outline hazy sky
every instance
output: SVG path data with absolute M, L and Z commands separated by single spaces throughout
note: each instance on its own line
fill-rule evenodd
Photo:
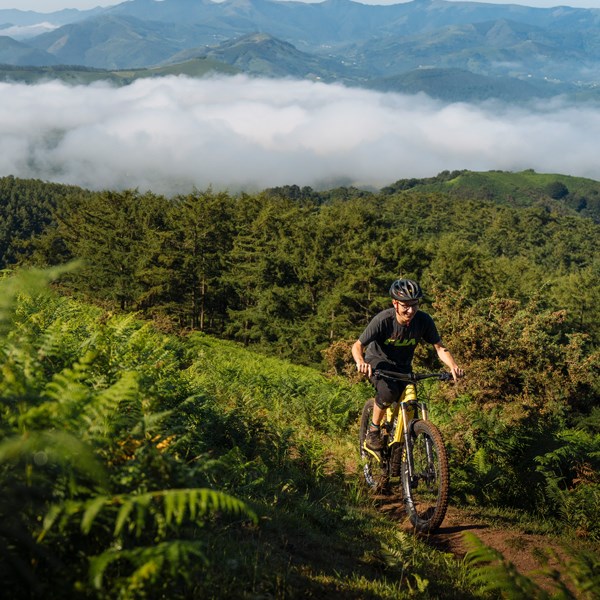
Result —
M 21 10 L 32 10 L 42 12 L 50 12 L 66 8 L 88 9 L 98 6 L 108 6 L 121 3 L 123 0 L 0 0 L 0 9 L 9 8 L 17 8 Z M 592 8 L 600 8 L 600 0 L 515 0 L 511 1 L 495 0 L 479 0 L 485 2 L 492 2 L 506 4 L 523 4 L 528 6 L 547 7 L 562 5 Z M 398 0 L 360 0 L 367 4 L 390 4 L 399 3 Z
M 69 87 L 55 81 L 35 86 L 0 82 L 0 174 L 68 183 L 91 189 L 130 189 L 151 190 L 168 196 L 197 189 L 258 190 L 287 183 L 318 188 L 347 184 L 381 187 L 402 178 L 436 176 L 440 171 L 457 169 L 518 171 L 531 168 L 542 173 L 559 173 L 600 179 L 600 109 L 582 104 L 573 107 L 556 101 L 527 109 L 495 104 L 444 104 L 422 95 L 408 96 L 305 81 L 263 80 L 240 76 L 200 80 L 181 77 L 141 80 L 119 89 L 104 85 Z

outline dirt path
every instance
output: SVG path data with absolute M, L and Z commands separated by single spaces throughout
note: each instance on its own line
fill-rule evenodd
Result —
M 541 567 L 540 557 L 549 554 L 548 566 L 562 573 L 566 570 L 567 555 L 560 544 L 543 535 L 525 533 L 516 528 L 497 528 L 481 520 L 474 518 L 467 512 L 450 506 L 441 527 L 433 534 L 423 537 L 424 541 L 438 550 L 454 554 L 459 560 L 463 558 L 468 550 L 463 537 L 463 532 L 470 532 L 477 536 L 485 545 L 499 551 L 508 562 L 512 563 L 519 572 L 531 578 L 541 587 L 548 591 L 555 590 L 550 578 L 537 572 Z M 387 498 L 378 498 L 379 509 L 398 521 L 400 527 L 411 532 L 411 527 L 406 517 L 401 497 L 388 496 Z M 569 582 L 568 577 L 563 580 Z

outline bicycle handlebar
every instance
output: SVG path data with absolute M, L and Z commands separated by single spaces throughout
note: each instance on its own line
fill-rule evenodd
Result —
M 372 372 L 375 376 L 379 375 L 385 378 L 394 379 L 400 381 L 413 382 L 431 378 L 435 378 L 441 381 L 449 381 L 453 379 L 451 372 L 425 373 L 399 373 L 399 372 L 377 369 Z

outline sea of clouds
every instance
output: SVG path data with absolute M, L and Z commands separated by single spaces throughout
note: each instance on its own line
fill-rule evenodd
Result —
M 34 85 L 0 82 L 0 174 L 72 184 L 91 189 L 134 189 L 171 195 L 209 188 L 254 191 L 285 184 L 325 188 L 345 184 L 377 189 L 403 178 L 432 176 L 444 170 L 464 169 L 521 171 L 525 169 L 600 179 L 600 107 L 591 105 L 569 105 L 557 99 L 522 108 L 492 102 L 477 105 L 464 103 L 446 104 L 423 95 L 409 96 L 306 81 L 256 79 L 238 76 L 198 80 L 184 77 L 145 79 L 124 87 L 112 87 L 106 84 L 72 87 L 55 81 Z

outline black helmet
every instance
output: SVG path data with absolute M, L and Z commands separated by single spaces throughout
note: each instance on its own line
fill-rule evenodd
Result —
M 422 289 L 416 281 L 408 279 L 398 279 L 391 284 L 390 291 L 390 296 L 394 299 L 402 302 L 418 300 L 424 296 Z

